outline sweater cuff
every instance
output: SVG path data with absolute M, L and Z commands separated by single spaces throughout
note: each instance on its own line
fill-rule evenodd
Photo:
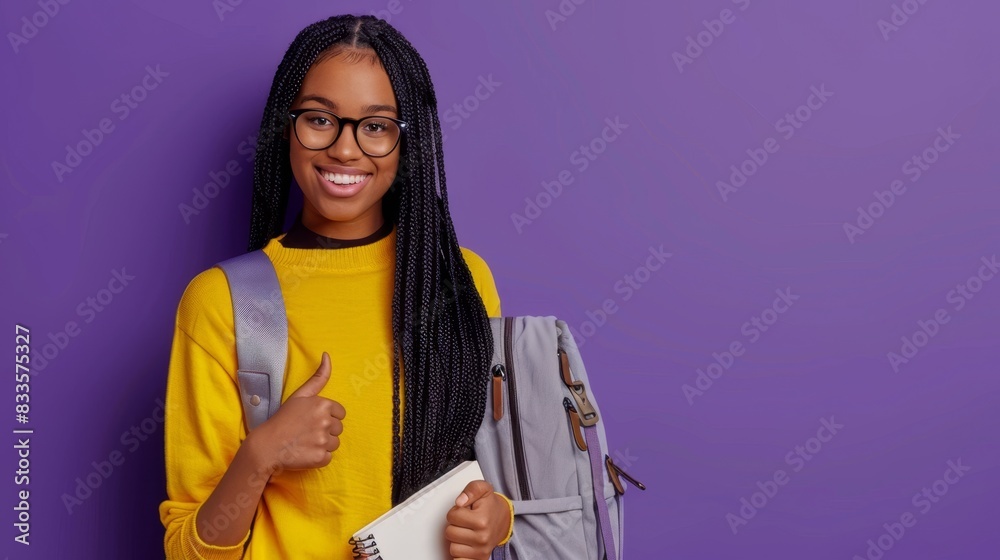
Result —
M 249 529 L 239 543 L 225 546 L 213 545 L 203 541 L 197 530 L 197 517 L 204 503 L 201 503 L 185 521 L 185 526 L 182 530 L 185 549 L 193 551 L 197 558 L 204 560 L 239 560 L 243 555 L 243 549 L 251 534 Z
M 506 544 L 512 537 L 514 526 L 514 509 L 512 501 L 504 495 L 498 492 L 493 492 L 505 500 L 508 506 L 510 513 L 510 524 L 508 532 L 506 536 L 497 546 L 501 546 Z

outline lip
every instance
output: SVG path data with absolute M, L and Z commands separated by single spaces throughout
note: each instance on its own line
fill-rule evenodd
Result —
M 334 197 L 343 198 L 354 196 L 362 190 L 372 178 L 373 174 L 367 173 L 356 169 L 337 166 L 321 166 L 324 171 L 335 173 L 341 173 L 355 175 L 368 175 L 365 179 L 358 183 L 350 185 L 339 185 L 325 179 L 320 172 L 320 167 L 313 167 L 317 177 L 327 194 Z

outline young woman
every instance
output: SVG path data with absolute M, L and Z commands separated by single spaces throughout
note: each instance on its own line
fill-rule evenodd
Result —
M 274 416 L 247 434 L 238 390 L 232 303 L 224 274 L 218 267 L 203 271 L 189 283 L 179 303 L 168 377 L 165 435 L 168 498 L 159 507 L 168 559 L 267 559 L 352 558 L 351 534 L 463 460 L 472 458 L 474 437 L 483 417 L 493 343 L 488 316 L 500 316 L 500 302 L 489 267 L 475 252 L 459 246 L 449 212 L 436 98 L 426 64 L 406 39 L 387 23 L 370 16 L 346 16 L 316 22 L 298 33 L 277 69 L 263 116 L 255 160 L 250 250 L 263 249 L 276 268 L 288 317 L 288 363 L 282 405 Z M 485 480 L 467 485 L 447 517 L 444 537 L 454 558 L 484 559 L 511 536 L 513 509 Z M 292 176 L 303 194 L 303 205 L 292 228 L 281 233 Z

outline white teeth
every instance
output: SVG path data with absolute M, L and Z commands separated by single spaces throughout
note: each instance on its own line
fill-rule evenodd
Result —
M 335 173 L 321 172 L 324 179 L 339 185 L 349 185 L 358 183 L 366 179 L 370 175 L 351 175 Z

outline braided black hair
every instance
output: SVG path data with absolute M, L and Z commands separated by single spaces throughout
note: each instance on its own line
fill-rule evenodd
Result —
M 400 118 L 410 124 L 400 144 L 400 170 L 382 201 L 384 218 L 398 226 L 392 316 L 394 359 L 392 495 L 393 506 L 473 454 L 474 438 L 483 418 L 494 342 L 487 313 L 460 250 L 448 206 L 441 133 L 436 96 L 426 63 L 407 40 L 387 22 L 370 15 L 340 15 L 313 23 L 301 31 L 290 45 L 275 74 L 261 123 L 254 163 L 252 210 L 249 250 L 257 250 L 282 231 L 291 183 L 287 113 L 309 68 L 318 61 L 343 52 L 354 57 L 374 54 L 388 75 L 399 106 Z M 406 397 L 400 434 L 400 359 L 405 367 L 402 390 Z

